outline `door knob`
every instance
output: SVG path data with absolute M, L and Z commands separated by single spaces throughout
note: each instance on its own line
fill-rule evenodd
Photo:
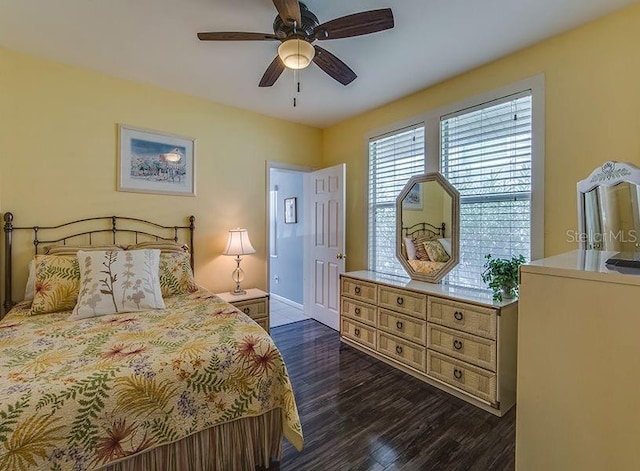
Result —
M 339 252 L 336 256 L 337 259 L 346 259 L 346 254 L 340 253 Z

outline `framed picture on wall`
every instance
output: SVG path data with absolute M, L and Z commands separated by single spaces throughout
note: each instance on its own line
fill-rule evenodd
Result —
M 423 210 L 422 184 L 416 183 L 405 197 L 402 204 L 403 209 L 414 210 Z
M 153 193 L 186 196 L 195 196 L 195 151 L 196 143 L 195 139 L 121 125 L 118 125 L 118 180 L 117 187 L 118 191 Z
M 297 223 L 297 197 L 292 197 L 290 198 L 284 198 L 284 222 L 287 224 L 293 224 Z

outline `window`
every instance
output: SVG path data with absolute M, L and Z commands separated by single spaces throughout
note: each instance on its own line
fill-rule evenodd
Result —
M 371 139 L 369 145 L 369 221 L 368 225 L 369 231 L 368 249 L 369 253 L 369 269 L 377 272 L 407 276 L 406 273 L 396 258 L 395 253 L 396 225 L 395 209 L 396 198 L 410 177 L 416 174 L 424 173 L 425 166 L 424 149 L 424 126 L 420 124 Z
M 532 171 L 532 99 L 531 90 L 441 117 L 440 123 L 440 137 L 441 145 L 440 164 L 441 172 L 460 193 L 460 264 L 449 274 L 448 283 L 465 286 L 476 287 L 482 286 L 481 276 L 486 254 L 490 253 L 493 257 L 508 258 L 522 254 L 529 260 L 531 255 Z

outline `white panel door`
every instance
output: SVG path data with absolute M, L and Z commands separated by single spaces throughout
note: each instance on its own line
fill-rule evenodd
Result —
M 306 293 L 305 306 L 311 317 L 334 329 L 339 331 L 339 319 L 340 275 L 345 269 L 345 228 L 344 213 L 345 191 L 345 164 L 340 165 L 308 173 L 305 179 L 305 200 L 309 223 L 305 257 L 306 265 Z

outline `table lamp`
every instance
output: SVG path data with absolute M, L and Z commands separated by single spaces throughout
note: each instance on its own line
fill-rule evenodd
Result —
M 230 294 L 237 295 L 246 294 L 246 291 L 241 288 L 241 282 L 244 278 L 244 272 L 240 267 L 240 263 L 242 260 L 241 255 L 256 253 L 249 239 L 248 232 L 246 229 L 237 228 L 229 231 L 228 241 L 227 246 L 222 255 L 236 256 L 237 267 L 232 274 L 232 278 L 236 285 L 236 289 Z

